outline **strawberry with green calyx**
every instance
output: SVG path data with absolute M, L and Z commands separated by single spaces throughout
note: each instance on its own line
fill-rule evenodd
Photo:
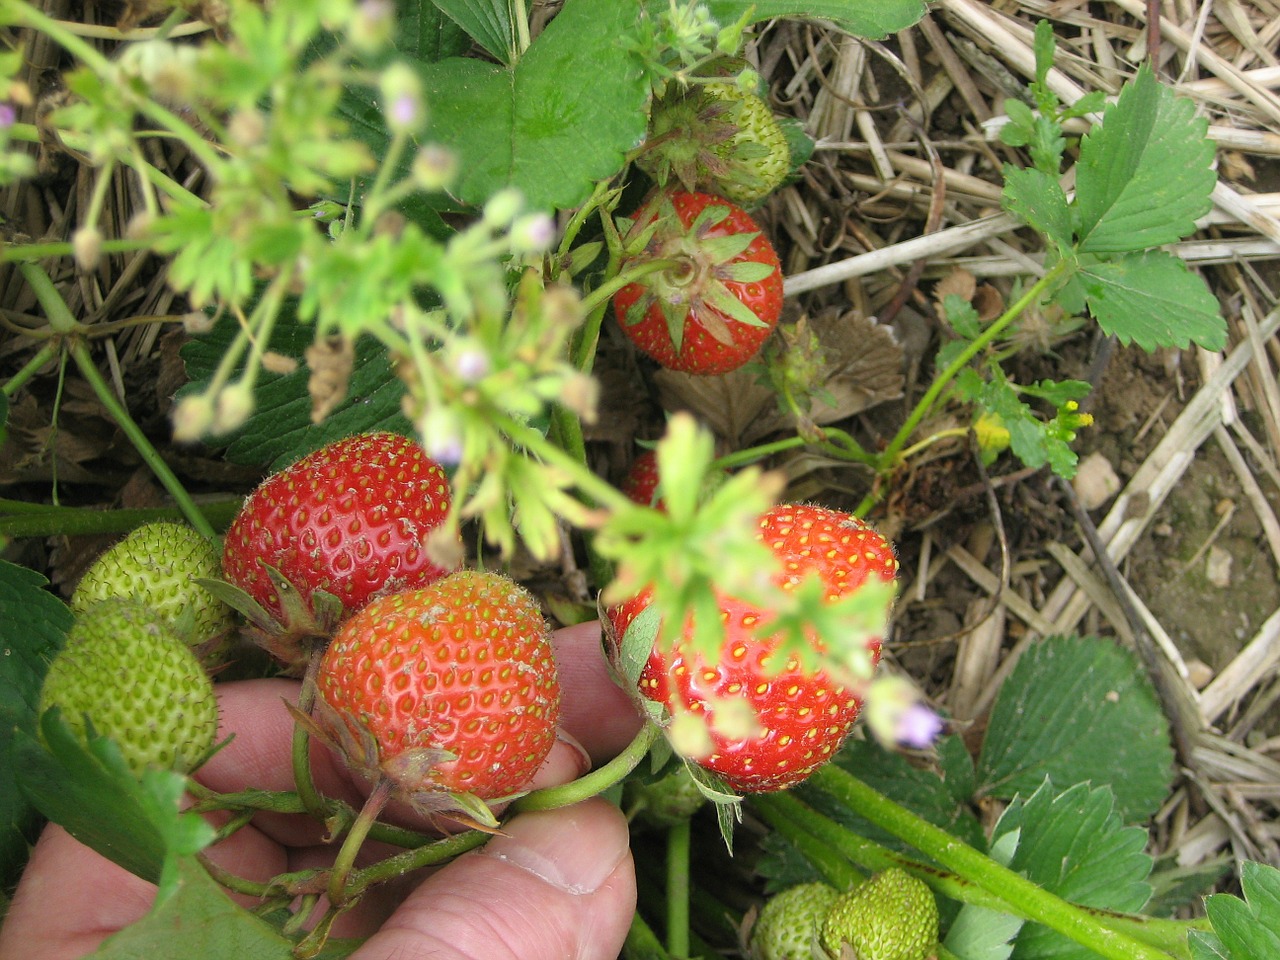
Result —
M 840 895 L 837 889 L 823 882 L 811 882 L 793 886 L 770 897 L 765 903 L 750 930 L 748 947 L 751 960 L 812 960 L 813 947 L 828 911 Z
M 702 190 L 720 195 L 742 206 L 757 204 L 781 184 L 790 171 L 791 159 L 787 137 L 763 98 L 729 80 L 714 80 L 694 84 L 686 90 L 672 84 L 666 95 L 656 103 L 651 114 L 649 135 L 635 163 L 662 187 L 678 185 L 689 191 Z
M 755 222 L 744 210 L 724 199 L 703 193 L 658 191 L 640 209 L 625 240 L 626 257 L 621 271 L 657 262 L 668 264 L 621 288 L 614 297 L 614 312 L 620 327 L 636 346 L 667 368 L 693 374 L 723 374 L 738 368 L 751 359 L 776 326 L 782 310 L 782 275 L 778 256 Z
M 72 729 L 84 738 L 89 728 L 116 741 L 128 765 L 137 774 L 152 766 L 187 774 L 211 752 L 217 733 L 218 711 L 212 683 L 191 649 L 161 615 L 133 600 L 112 597 L 84 607 L 78 614 L 64 646 L 51 662 L 41 690 L 40 713 L 56 706 Z
M 690 621 L 674 646 L 654 643 L 637 681 L 640 695 L 665 708 L 670 717 L 669 735 L 678 751 L 718 776 L 734 791 L 749 793 L 783 789 L 800 782 L 836 753 L 857 718 L 861 704 L 860 688 L 870 677 L 880 654 L 881 636 L 867 632 L 869 608 L 884 614 L 884 590 L 863 590 L 877 584 L 892 585 L 899 567 L 892 546 L 863 521 L 841 512 L 808 505 L 779 505 L 759 517 L 757 537 L 779 562 L 774 585 L 796 596 L 797 605 L 787 616 L 799 622 L 785 622 L 780 615 L 725 594 L 718 598 L 724 636 L 717 655 L 711 658 L 693 649 Z M 648 588 L 606 611 L 615 652 L 631 641 L 630 628 L 656 638 L 662 611 L 642 617 L 650 608 L 653 593 Z M 856 635 L 863 638 L 844 653 L 838 673 L 821 665 L 831 658 L 812 626 L 821 622 L 824 636 Z M 806 649 L 779 649 L 783 635 L 805 635 Z
M 406 589 L 424 586 L 444 575 L 455 562 L 449 548 L 457 543 L 436 543 L 433 533 L 445 530 L 451 502 L 450 484 L 442 468 L 413 440 L 387 431 L 355 435 L 329 444 L 268 478 L 249 496 L 227 532 L 222 559 L 223 574 L 234 590 L 219 593 L 259 629 L 258 641 L 289 666 L 299 669 L 309 657 L 308 637 L 327 637 L 340 620 L 375 598 Z
M 375 600 L 343 624 L 319 662 L 313 727 L 340 752 L 351 769 L 374 782 L 389 782 L 392 792 L 426 815 L 439 815 L 488 826 L 496 823 L 487 803 L 507 798 L 526 788 L 556 740 L 560 687 L 547 624 L 533 596 L 513 581 L 493 572 L 459 571 L 418 590 L 405 591 Z
M 114 597 L 137 600 L 164 618 L 195 650 L 206 668 L 221 664 L 230 643 L 234 623 L 232 609 L 198 581 L 219 576 L 220 556 L 214 544 L 185 523 L 159 522 L 142 525 L 100 555 L 86 571 L 69 600 L 73 612 L 79 614 L 100 601 Z
M 939 933 L 939 913 L 933 893 L 925 883 L 900 868 L 893 867 L 876 874 L 839 898 L 829 908 L 821 928 L 821 945 L 828 955 L 835 960 L 851 957 L 861 960 L 925 960 L 934 955 Z

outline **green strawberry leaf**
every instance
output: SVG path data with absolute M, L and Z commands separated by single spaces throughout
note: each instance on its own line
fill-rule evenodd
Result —
M 1216 894 L 1205 899 L 1205 910 L 1212 924 L 1215 942 L 1205 937 L 1192 936 L 1193 955 L 1198 959 L 1202 957 L 1222 957 L 1231 960 L 1268 960 L 1280 956 L 1280 869 L 1254 862 L 1246 862 L 1241 869 L 1241 883 L 1244 899 L 1225 894 Z
M 357 432 L 384 429 L 410 436 L 414 429 L 400 411 L 404 385 L 393 373 L 385 348 L 371 337 L 358 340 L 347 398 L 318 426 L 311 421 L 311 400 L 307 391 L 309 372 L 303 360 L 306 349 L 314 340 L 314 328 L 297 320 L 290 310 L 280 317 L 272 331 L 270 349 L 300 361 L 297 370 L 286 374 L 262 372 L 254 390 L 255 411 L 243 426 L 210 442 L 215 446 L 224 446 L 227 459 L 240 464 L 253 465 L 270 464 L 274 470 L 328 443 Z M 180 350 L 191 382 L 179 394 L 204 391 L 238 330 L 235 319 L 225 315 L 210 332 L 189 342 Z
M 64 827 L 71 835 L 96 852 L 146 880 L 160 882 L 165 865 L 175 857 L 196 852 L 214 840 L 214 828 L 198 815 L 179 813 L 178 802 L 185 788 L 186 778 L 179 774 L 149 769 L 140 780 L 131 773 L 115 742 L 104 736 L 92 736 L 83 743 L 54 707 L 42 714 L 39 727 L 41 739 L 19 729 L 14 745 L 14 758 L 19 771 L 19 786 L 33 805 L 50 820 Z
M 463 201 L 479 205 L 503 187 L 518 187 L 532 209 L 549 209 L 574 207 L 590 194 L 593 183 L 613 175 L 623 164 L 624 155 L 644 137 L 649 88 L 626 40 L 636 30 L 638 7 L 612 0 L 578 0 L 566 5 L 513 67 L 459 58 L 419 66 L 431 112 L 427 138 L 456 152 L 461 177 L 454 187 Z
M 1226 343 L 1226 324 L 1220 313 L 1220 305 L 1200 275 L 1192 272 L 1181 259 L 1162 251 L 1147 251 L 1081 267 L 1079 278 L 1089 310 L 1106 333 L 1115 335 L 1122 343 L 1132 342 L 1149 351 L 1165 346 L 1185 348 L 1193 341 L 1211 351 L 1221 350 Z
M 966 960 L 1007 960 L 1014 948 L 1013 941 L 1025 924 L 1021 918 L 980 905 L 969 903 L 962 906 L 947 929 L 944 944 L 951 953 Z M 988 852 L 992 859 L 1005 866 L 1009 865 L 1016 851 L 1019 838 L 1018 831 L 1010 831 L 996 840 Z
M 12 747 L 19 732 L 34 732 L 41 685 L 50 659 L 61 647 L 74 619 L 68 607 L 46 589 L 48 581 L 34 571 L 0 560 L 0 648 L 4 655 L 0 657 L 0 887 L 8 887 L 17 877 L 26 859 L 29 841 L 39 820 L 35 809 L 17 788 L 18 764 Z
M 1207 119 L 1196 116 L 1196 104 L 1156 80 L 1148 64 L 1143 64 L 1135 78 L 1124 86 L 1116 103 L 1105 111 L 1103 125 L 1082 138 L 1076 173 L 1078 232 L 1082 252 L 1113 253 L 1143 250 L 1180 240 L 1194 231 L 1196 219 L 1209 211 L 1216 177 L 1213 167 L 1215 145 L 1206 138 Z
M 175 955 L 175 942 L 181 942 L 183 956 L 200 956 L 204 960 L 291 960 L 295 944 L 282 936 L 271 924 L 235 904 L 193 857 L 183 857 L 176 863 L 176 878 L 172 888 L 160 894 L 145 917 L 106 940 L 87 960 L 152 960 Z M 318 960 L 338 960 L 351 954 L 360 943 L 349 940 L 328 941 Z
M 1066 195 L 1056 179 L 1036 168 L 1019 168 L 1006 164 L 1004 170 L 1003 204 L 1009 212 L 1034 228 L 1052 242 L 1064 257 L 1070 249 L 1072 242 L 1071 216 Z
M 1144 851 L 1148 838 L 1145 829 L 1125 826 L 1114 808 L 1114 796 L 1109 788 L 1079 783 L 1059 795 L 1048 779 L 1030 797 L 1014 799 L 993 830 L 993 843 L 1011 834 L 1017 834 L 1017 848 L 1008 866 L 1047 890 L 1082 906 L 1132 913 L 1142 908 L 1150 897 L 1151 887 L 1146 881 L 1153 862 Z M 1041 925 L 1029 922 L 1019 933 L 1013 954 L 1014 960 L 1094 960 L 1094 952 Z
M 436 7 L 451 19 L 482 47 L 502 63 L 509 64 L 515 60 L 517 54 L 511 4 L 506 0 L 432 0 Z
M 978 761 L 979 794 L 1003 799 L 1036 791 L 1046 778 L 1062 783 L 1092 782 L 1095 786 L 1110 785 L 1115 794 L 1117 810 L 1125 822 L 1141 822 L 1153 814 L 1166 797 L 1173 778 L 1173 756 L 1167 722 L 1150 683 L 1133 654 L 1110 641 L 1094 637 L 1050 637 L 1026 650 L 1001 688 L 991 712 L 988 730 Z
M 798 17 L 827 19 L 834 22 L 854 35 L 872 39 L 881 39 L 918 21 L 924 14 L 925 6 L 922 0 L 709 0 L 706 5 L 720 24 L 731 24 L 750 11 L 749 21 L 753 23 L 781 17 Z M 667 7 L 667 0 L 650 0 L 650 7 Z

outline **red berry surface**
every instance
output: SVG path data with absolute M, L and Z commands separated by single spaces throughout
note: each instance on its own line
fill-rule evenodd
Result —
M 548 754 L 556 738 L 560 690 L 549 629 L 534 598 L 512 580 L 494 573 L 460 570 L 422 589 L 400 592 L 374 601 L 343 624 L 326 650 L 317 674 L 318 721 L 348 745 L 348 761 L 360 768 L 390 776 L 411 800 L 436 792 L 464 792 L 486 801 L 506 796 L 525 788 Z
M 654 649 L 641 674 L 638 687 L 644 696 L 675 711 L 705 715 L 714 752 L 694 760 L 721 777 L 738 792 L 764 792 L 783 789 L 803 780 L 839 749 L 859 714 L 861 703 L 855 691 L 823 671 L 808 672 L 793 658 L 780 670 L 765 670 L 765 661 L 778 645 L 777 637 L 756 637 L 754 630 L 767 613 L 731 596 L 720 598 L 726 633 L 717 662 L 710 663 L 678 642 L 672 650 Z M 784 589 L 794 589 L 806 576 L 816 573 L 827 588 L 830 601 L 849 595 L 873 577 L 886 583 L 896 580 L 898 563 L 892 546 L 866 523 L 845 513 L 809 505 L 779 505 L 761 515 L 758 535 L 782 562 L 777 581 Z M 736 701 L 745 701 L 756 717 L 755 729 L 747 736 L 729 736 L 715 728 L 715 712 Z M 648 590 L 608 611 L 616 638 L 624 637 L 627 627 L 651 602 Z M 873 663 L 879 660 L 881 637 L 867 641 Z
M 350 436 L 322 448 L 266 479 L 248 498 L 226 534 L 222 562 L 224 576 L 278 618 L 285 617 L 277 591 L 263 564 L 276 568 L 307 601 L 316 589 L 336 595 L 347 612 L 359 609 L 371 599 L 403 589 L 425 585 L 447 573 L 429 558 L 425 540 L 446 518 L 451 502 L 448 478 L 414 440 L 384 431 Z
M 636 456 L 621 486 L 621 491 L 632 501 L 646 506 L 655 505 L 655 496 L 659 478 L 656 451 L 649 449 L 641 452 Z
M 657 226 L 643 251 L 624 263 L 623 270 L 651 259 L 671 259 L 675 266 L 658 271 L 622 288 L 613 299 L 618 324 L 637 347 L 669 369 L 696 374 L 724 374 L 750 361 L 777 324 L 782 309 L 782 272 L 776 252 L 755 221 L 737 205 L 711 194 L 677 191 L 656 193 L 638 214 L 631 234 L 641 233 L 656 221 Z

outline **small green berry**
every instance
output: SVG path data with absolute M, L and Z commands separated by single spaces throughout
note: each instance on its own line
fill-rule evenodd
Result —
M 934 952 L 939 930 L 939 915 L 933 893 L 925 883 L 899 868 L 890 868 L 875 875 L 849 892 L 842 894 L 831 906 L 822 925 L 821 942 L 824 950 L 833 958 L 841 957 L 842 944 L 849 944 L 858 960 L 925 960 Z
M 155 611 L 198 652 L 207 667 L 219 663 L 231 638 L 233 610 L 194 580 L 221 577 L 221 557 L 216 546 L 192 528 L 182 523 L 159 522 L 142 525 L 102 554 L 87 570 L 70 599 L 72 610 L 78 614 L 102 600 L 113 598 L 134 599 Z
M 218 712 L 212 682 L 190 649 L 161 616 L 135 601 L 115 598 L 101 601 L 79 612 L 63 648 L 51 662 L 41 691 L 40 714 L 55 706 L 79 737 L 87 738 L 86 716 L 96 732 L 115 740 L 130 768 L 138 774 L 150 766 L 187 773 L 211 750 L 217 734 Z
M 821 882 L 812 882 L 791 887 L 769 898 L 763 907 L 751 931 L 749 947 L 752 960 L 812 960 L 812 947 L 827 912 L 840 894 L 835 888 Z
M 675 771 L 652 783 L 630 781 L 627 786 L 629 805 L 640 819 L 656 826 L 673 826 L 688 820 L 706 803 L 707 799 L 689 773 L 687 767 L 682 766 Z

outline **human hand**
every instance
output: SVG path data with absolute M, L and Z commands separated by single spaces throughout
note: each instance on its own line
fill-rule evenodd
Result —
M 617 956 L 634 910 L 635 884 L 626 823 L 617 809 L 595 798 L 565 809 L 516 815 L 480 849 L 424 876 L 421 872 L 373 889 L 340 919 L 333 935 L 369 938 L 351 960 L 487 957 L 526 960 L 570 956 L 586 960 L 610 960 Z M 156 889 L 76 841 L 53 824 L 42 832 L 0 932 L 0 960 L 70 960 L 92 952 L 106 937 L 146 914 Z M 624 694 L 609 679 L 600 649 L 598 623 L 558 630 L 554 638 L 563 691 L 562 728 L 570 737 L 557 743 L 532 786 L 541 787 L 574 779 L 595 762 L 613 756 L 636 734 L 640 720 Z M 251 786 L 272 790 L 293 789 L 289 756 L 293 722 L 280 698 L 296 699 L 298 684 L 285 679 L 220 684 L 220 739 L 234 732 L 235 739 L 196 774 L 198 780 L 223 793 Z M 219 866 L 247 879 L 263 881 L 283 872 L 319 867 L 331 862 L 336 849 L 321 842 L 322 825 L 301 815 L 263 814 L 208 853 Z M 363 792 L 328 750 L 312 753 L 316 785 L 327 794 L 359 804 Z M 369 842 L 361 853 L 375 858 L 391 851 Z M 183 956 L 199 955 L 198 944 L 182 943 Z

